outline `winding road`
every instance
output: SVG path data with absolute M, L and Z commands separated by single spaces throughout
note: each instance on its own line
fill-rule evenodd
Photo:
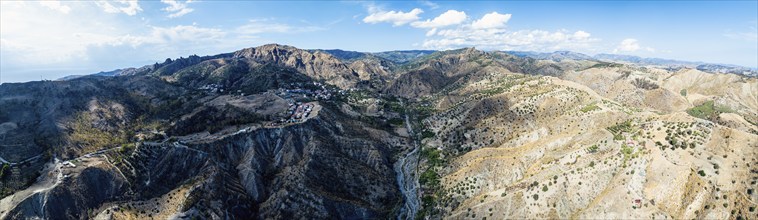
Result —
M 1 157 L 0 158 L 0 162 L 8 164 L 11 166 L 15 166 L 15 165 L 24 163 L 38 158 L 42 156 L 42 154 L 40 154 L 28 158 L 18 162 L 10 162 Z

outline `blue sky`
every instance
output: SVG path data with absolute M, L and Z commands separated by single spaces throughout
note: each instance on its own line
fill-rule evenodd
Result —
M 55 79 L 66 75 L 92 73 L 126 67 L 137 67 L 181 56 L 218 54 L 269 43 L 286 44 L 306 49 L 339 49 L 372 52 L 392 50 L 427 49 L 450 49 L 473 46 L 484 50 L 522 50 L 546 52 L 568 50 L 590 54 L 613 53 L 758 67 L 758 1 L 711 2 L 705 1 L 606 1 L 464 1 L 378 1 L 374 2 L 336 1 L 309 2 L 305 1 L 187 1 L 183 0 L 141 1 L 5 1 L 0 1 L 0 73 L 2 82 L 19 82 L 43 79 Z

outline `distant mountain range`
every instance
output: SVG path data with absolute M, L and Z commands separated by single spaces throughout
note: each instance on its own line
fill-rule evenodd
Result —
M 758 69 L 728 64 L 720 64 L 659 58 L 648 58 L 630 55 L 612 54 L 607 54 L 603 53 L 592 56 L 581 53 L 569 51 L 541 52 L 525 51 L 503 51 L 519 57 L 527 57 L 539 60 L 551 60 L 557 62 L 565 60 L 585 60 L 609 62 L 618 62 L 646 66 L 655 66 L 675 70 L 683 68 L 690 68 L 712 73 L 729 73 L 743 75 L 751 77 L 758 77 Z M 421 57 L 433 54 L 437 50 L 403 50 L 379 52 L 363 52 L 334 49 L 311 49 L 306 51 L 313 53 L 319 51 L 327 53 L 341 60 L 353 61 L 362 59 L 372 56 L 391 61 L 398 64 L 404 64 Z M 72 75 L 63 77 L 57 80 L 69 80 L 86 76 L 113 76 L 140 70 L 136 68 L 124 68 L 110 71 L 102 71 L 97 73 L 80 75 Z
M 744 75 L 754 77 L 758 76 L 758 69 L 745 67 L 736 65 L 707 63 L 703 62 L 683 61 L 670 59 L 656 58 L 645 58 L 637 56 L 614 54 L 605 54 L 603 53 L 592 56 L 580 53 L 568 51 L 558 51 L 550 53 L 546 53 L 523 51 L 508 51 L 508 53 L 518 56 L 544 60 L 552 60 L 558 62 L 568 59 L 571 60 L 590 60 L 610 62 L 618 62 L 627 63 L 645 66 L 654 66 L 665 67 L 670 69 L 691 68 L 700 70 L 705 72 L 718 73 L 730 73 Z
M 383 52 L 369 53 L 353 51 L 348 51 L 337 49 L 330 49 L 328 50 L 309 50 L 313 52 L 316 51 L 322 51 L 330 54 L 340 59 L 347 60 L 353 60 L 363 58 L 371 55 L 386 59 L 398 63 L 406 63 L 417 58 L 422 57 L 438 51 L 434 50 L 410 50 L 388 51 Z

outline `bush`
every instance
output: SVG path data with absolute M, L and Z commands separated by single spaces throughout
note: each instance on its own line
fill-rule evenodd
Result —
M 434 137 L 435 135 L 435 133 L 431 131 L 427 130 L 423 130 L 425 131 L 422 131 L 422 139 Z
M 419 178 L 419 183 L 426 186 L 427 185 L 433 188 L 439 185 L 439 176 L 434 170 L 430 168 L 423 172 Z
M 631 83 L 634 85 L 638 88 L 644 89 L 647 90 L 651 90 L 659 88 L 659 86 L 653 82 L 650 81 L 646 79 L 637 78 Z
M 422 156 L 428 160 L 428 162 L 432 167 L 442 165 L 442 160 L 440 155 L 440 151 L 432 148 L 433 149 L 425 149 L 421 151 Z
M 400 118 L 391 118 L 393 119 L 389 119 L 388 122 L 393 125 L 402 125 L 404 124 L 404 120 Z
M 588 148 L 588 152 L 592 153 L 596 153 L 598 151 L 599 147 L 597 145 L 593 145 Z
M 5 163 L 4 162 L 1 169 L 0 167 L 0 179 L 2 179 L 7 175 L 8 171 L 10 168 L 9 164 Z
M 595 104 L 597 103 L 593 103 L 591 104 L 586 106 L 579 110 L 585 113 L 588 112 L 598 109 L 601 109 Z
M 703 170 L 699 170 L 698 173 L 701 177 L 704 177 L 706 175 L 704 171 Z

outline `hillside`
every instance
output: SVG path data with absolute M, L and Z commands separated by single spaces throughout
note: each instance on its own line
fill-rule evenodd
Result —
M 757 219 L 758 78 L 736 73 L 718 73 L 696 67 L 649 65 L 598 58 L 567 51 L 548 53 L 484 51 L 471 48 L 443 51 L 399 51 L 372 53 L 336 50 L 304 50 L 285 45 L 269 44 L 211 56 L 191 56 L 114 72 L 59 81 L 0 84 L 0 163 L 6 164 L 0 173 L 0 219 L 147 219 L 151 218 L 240 219 L 526 219 L 530 218 L 593 219 L 668 218 L 677 219 Z

